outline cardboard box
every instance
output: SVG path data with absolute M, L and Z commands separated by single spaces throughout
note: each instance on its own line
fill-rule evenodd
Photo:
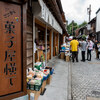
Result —
M 41 93 L 43 93 L 46 85 L 46 81 L 47 80 L 43 81 L 41 89 Z
M 27 94 L 29 95 L 29 100 L 30 100 L 30 93 L 34 93 L 34 100 L 38 100 L 39 95 L 40 97 L 41 89 L 38 91 L 27 90 Z
M 65 53 L 63 52 L 60 53 L 60 58 L 63 59 L 64 59 L 65 55 Z
M 70 60 L 70 56 L 68 54 L 66 57 L 66 62 L 69 62 Z
M 47 84 L 49 85 L 51 81 L 52 77 L 52 75 L 50 75 L 48 79 L 46 81 Z
M 40 61 L 41 56 L 43 55 L 43 51 L 42 50 L 38 50 L 38 60 Z

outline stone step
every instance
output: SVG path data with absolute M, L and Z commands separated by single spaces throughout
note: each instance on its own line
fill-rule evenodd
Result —
M 87 97 L 87 100 L 100 100 L 100 98 L 91 97 Z

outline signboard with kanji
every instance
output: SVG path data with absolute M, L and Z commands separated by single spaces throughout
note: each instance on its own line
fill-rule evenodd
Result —
M 0 2 L 0 97 L 10 94 L 15 93 L 22 91 L 22 82 L 23 84 L 22 79 L 23 75 L 22 62 L 22 36 L 21 32 L 22 34 L 21 27 L 21 7 L 20 5 L 12 4 L 8 3 Z

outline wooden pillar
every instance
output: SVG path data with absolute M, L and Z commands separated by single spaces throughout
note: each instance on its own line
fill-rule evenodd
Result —
M 49 35 L 50 40 L 49 38 L 50 42 L 50 59 L 52 59 L 53 55 L 53 28 L 50 32 L 50 37 Z
M 58 35 L 58 55 L 59 53 L 59 48 L 60 50 L 59 45 L 59 32 Z
M 26 37 L 27 23 L 27 4 L 26 2 L 23 6 L 23 91 L 25 91 L 23 95 L 25 95 L 27 92 L 26 87 L 27 83 L 26 85 L 26 78 L 25 80 L 26 76 L 26 65 L 27 65 L 26 61 L 27 57 L 26 52 Z M 17 95 L 18 97 L 18 94 Z M 9 99 L 10 99 L 10 98 L 9 97 Z
M 58 46 L 59 40 L 58 42 L 59 38 L 58 35 L 60 34 L 58 33 L 57 32 L 56 39 L 56 47 L 57 51 L 56 49 L 56 55 L 58 55 L 58 54 L 59 46 L 58 48 L 59 44 Z
M 35 16 L 33 16 L 33 69 L 34 69 L 35 57 L 34 49 L 35 37 Z
M 46 24 L 45 35 L 45 63 L 47 66 L 47 26 Z
M 63 35 L 63 43 L 65 43 L 65 35 Z
M 54 38 L 53 32 L 53 28 L 52 31 L 52 38 L 51 43 L 52 41 L 51 46 L 51 60 L 53 57 L 53 36 Z
M 53 56 L 55 56 L 55 33 L 53 33 Z

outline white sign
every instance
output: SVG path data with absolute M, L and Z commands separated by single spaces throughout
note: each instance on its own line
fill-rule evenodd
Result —
M 56 20 L 55 18 L 49 10 L 43 1 L 44 0 L 39 0 L 39 2 L 41 6 L 42 10 L 40 16 L 45 22 L 49 24 L 56 30 L 60 33 L 62 34 L 62 29 L 59 24 Z
M 87 24 L 87 30 L 91 30 L 91 25 L 89 24 Z

